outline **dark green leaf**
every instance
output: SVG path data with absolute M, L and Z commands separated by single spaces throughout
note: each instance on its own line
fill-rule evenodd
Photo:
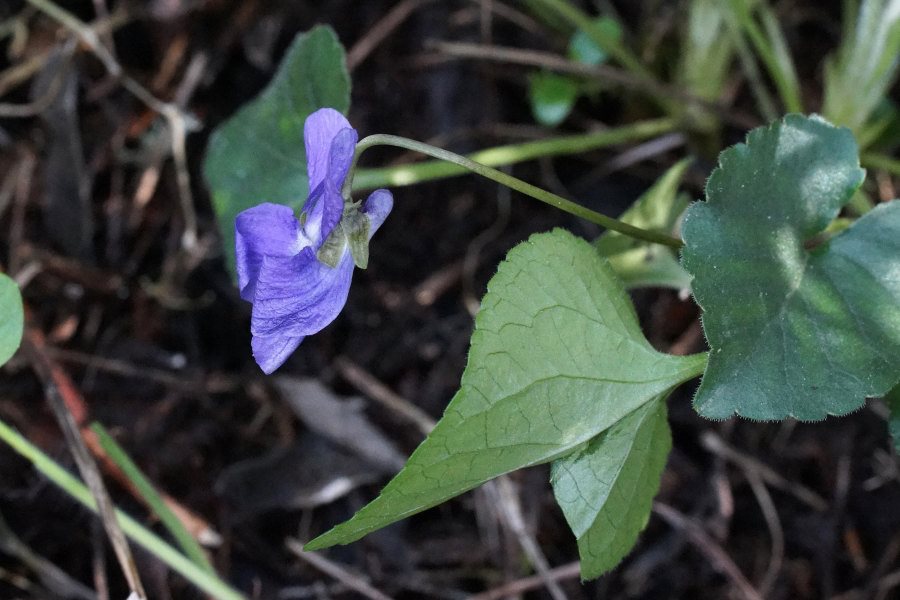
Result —
M 888 406 L 890 412 L 888 421 L 890 433 L 893 439 L 895 450 L 900 454 L 900 385 L 898 385 L 885 396 L 885 400 Z
M 4 274 L 0 274 L 0 366 L 9 360 L 19 347 L 23 333 L 24 317 L 23 305 L 20 292 L 15 282 Z
M 343 48 L 331 27 L 319 26 L 296 37 L 271 82 L 261 94 L 213 132 L 207 152 L 204 171 L 212 196 L 229 265 L 234 266 L 234 219 L 239 212 L 263 202 L 287 204 L 300 209 L 305 202 L 308 187 L 303 132 L 306 117 L 319 108 L 330 107 L 346 113 L 349 107 L 350 81 Z
M 671 446 L 671 433 L 667 422 L 664 396 L 640 407 L 586 445 L 584 449 L 553 462 L 551 480 L 557 501 L 578 541 L 582 579 L 596 578 L 616 566 L 633 547 L 641 530 L 646 526 Z
M 706 356 L 679 357 L 662 354 L 652 348 L 641 333 L 631 301 L 609 267 L 590 244 L 561 230 L 533 236 L 512 250 L 490 282 L 480 310 L 461 387 L 432 433 L 410 458 L 405 468 L 389 483 L 380 496 L 347 521 L 308 544 L 308 550 L 352 542 L 374 530 L 438 504 L 511 470 L 559 459 L 612 426 L 648 402 L 701 371 Z
M 791 417 L 812 420 L 849 413 L 863 405 L 866 397 L 881 396 L 900 379 L 900 279 L 897 260 L 900 255 L 900 201 L 880 205 L 830 240 L 820 236 L 863 180 L 854 139 L 848 130 L 836 128 L 821 119 L 792 115 L 770 126 L 752 131 L 747 141 L 725 151 L 707 185 L 707 201 L 695 203 L 687 211 L 683 225 L 683 265 L 694 275 L 693 292 L 703 310 L 703 325 L 711 348 L 710 361 L 694 403 L 702 416 L 720 419 L 736 414 L 754 419 L 771 420 Z

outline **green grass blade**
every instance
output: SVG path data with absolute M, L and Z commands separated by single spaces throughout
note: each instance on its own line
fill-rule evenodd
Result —
M 587 134 L 562 136 L 529 142 L 493 147 L 467 155 L 469 159 L 489 167 L 507 166 L 538 158 L 577 154 L 611 146 L 641 141 L 671 132 L 678 127 L 677 121 L 669 118 L 663 118 L 638 122 Z M 356 191 L 388 187 L 402 187 L 471 173 L 465 167 L 439 160 L 389 167 L 360 169 L 355 172 L 352 189 Z
M 753 14 L 754 9 L 748 0 L 729 0 L 733 15 L 743 34 L 749 40 L 772 79 L 787 112 L 804 113 L 800 92 L 799 84 L 794 65 L 786 43 L 778 24 L 777 18 L 769 6 L 764 2 L 755 7 L 762 21 L 762 28 Z
M 243 600 L 244 596 L 232 588 L 215 574 L 205 571 L 155 534 L 121 511 L 117 509 L 116 514 L 123 532 L 131 539 L 200 589 L 219 600 Z M 43 475 L 78 502 L 96 513 L 97 509 L 93 498 L 87 487 L 75 477 L 0 419 L 0 439 L 9 445 L 19 454 L 31 462 Z
M 100 444 L 114 463 L 119 467 L 132 483 L 150 508 L 173 537 L 189 559 L 206 571 L 214 574 L 215 570 L 209 562 L 203 550 L 194 538 L 185 528 L 181 522 L 166 504 L 161 496 L 143 473 L 100 423 L 93 423 L 91 429 L 97 434 Z

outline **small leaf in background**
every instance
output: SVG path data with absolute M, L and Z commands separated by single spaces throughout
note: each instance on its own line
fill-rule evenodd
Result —
M 569 115 L 579 96 L 594 89 L 596 85 L 575 78 L 546 71 L 532 73 L 529 80 L 529 95 L 533 115 L 536 121 L 545 126 L 554 127 L 563 122 Z M 595 43 L 586 32 L 579 30 L 574 33 L 570 40 L 568 53 L 571 60 L 592 66 L 596 66 L 606 61 L 609 55 Z M 617 21 L 602 16 L 594 21 L 597 28 L 612 39 L 621 40 L 622 30 Z
M 666 416 L 665 395 L 639 408 L 587 444 L 584 448 L 552 463 L 551 480 L 555 496 L 571 529 L 577 538 L 583 579 L 594 579 L 615 567 L 631 550 L 649 518 L 653 499 L 657 492 L 671 446 L 671 435 Z
M 557 126 L 568 117 L 579 95 L 579 87 L 577 81 L 569 77 L 545 71 L 532 73 L 529 80 L 529 87 L 531 104 L 533 115 L 536 121 L 545 126 Z
M 204 166 L 205 177 L 210 188 L 228 262 L 233 272 L 234 260 L 234 220 L 238 212 L 264 202 L 286 204 L 300 209 L 305 201 L 308 187 L 303 128 L 307 116 L 319 108 L 330 107 L 345 113 L 350 107 L 350 80 L 346 65 L 344 50 L 331 27 L 319 26 L 297 36 L 281 63 L 272 81 L 260 95 L 214 131 L 211 137 Z
M 22 339 L 24 322 L 24 313 L 21 295 L 18 287 L 14 281 L 0 272 L 0 365 L 4 364 L 11 358 L 18 348 Z
M 601 255 L 607 257 L 612 268 L 622 280 L 626 288 L 661 287 L 683 290 L 690 287 L 691 277 L 681 266 L 673 250 L 665 246 L 647 243 L 613 231 L 608 231 L 595 240 L 595 245 Z M 678 187 L 690 161 L 686 159 L 673 166 L 624 213 L 618 218 L 622 221 L 641 228 L 673 234 L 678 220 L 688 205 L 686 198 L 678 194 Z
M 607 52 L 600 48 L 592 38 L 583 30 L 578 30 L 573 35 L 569 42 L 568 52 L 569 56 L 573 61 L 592 66 L 596 66 L 605 62 L 608 58 Z M 616 20 L 606 17 L 600 17 L 594 21 L 595 27 L 602 32 L 609 38 L 621 42 L 623 34 L 621 26 Z
M 608 265 L 590 244 L 561 229 L 534 236 L 510 251 L 489 284 L 476 320 L 468 362 L 458 391 L 437 426 L 378 497 L 349 520 L 307 544 L 309 550 L 355 541 L 368 533 L 440 503 L 512 470 L 555 460 L 575 450 L 643 406 L 701 371 L 705 355 L 681 357 L 662 354 L 653 349 L 641 333 L 632 303 Z
M 703 326 L 711 348 L 709 364 L 695 399 L 695 407 L 705 418 L 724 419 L 735 414 L 757 420 L 775 420 L 791 417 L 810 421 L 845 414 L 862 406 L 867 397 L 883 396 L 900 378 L 900 277 L 896 276 L 900 247 L 900 201 L 880 205 L 834 237 L 821 236 L 864 179 L 851 131 L 833 126 L 820 118 L 790 115 L 772 125 L 751 131 L 745 144 L 736 145 L 720 154 L 720 164 L 707 182 L 707 202 L 697 202 L 688 209 L 683 222 L 683 266 L 694 276 L 693 293 L 703 312 Z
M 889 431 L 894 443 L 894 447 L 897 453 L 900 453 L 900 385 L 896 385 L 885 397 L 885 400 L 889 409 L 889 421 L 888 419 Z

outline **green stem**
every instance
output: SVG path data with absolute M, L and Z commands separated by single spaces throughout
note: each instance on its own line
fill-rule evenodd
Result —
M 876 153 L 864 153 L 861 157 L 862 166 L 885 171 L 895 176 L 900 176 L 900 160 L 891 157 L 887 155 Z
M 353 164 L 344 184 L 343 195 L 348 198 L 352 188 L 353 172 L 361 154 L 369 147 L 380 145 L 392 146 L 412 150 L 455 165 L 494 181 L 521 193 L 603 227 L 643 241 L 665 245 L 677 249 L 683 245 L 682 241 L 664 233 L 642 229 L 604 215 L 500 171 L 457 154 L 420 142 L 397 136 L 382 134 L 376 134 L 365 138 L 357 144 Z
M 149 480 L 123 449 L 112 437 L 100 423 L 93 423 L 91 428 L 97 436 L 100 443 L 111 459 L 123 472 L 135 487 L 145 501 L 179 545 L 186 556 L 201 568 L 209 573 L 215 574 L 215 570 L 209 562 L 203 550 L 194 538 L 168 506 Z
M 674 131 L 678 125 L 676 119 L 665 118 L 644 121 L 624 126 L 584 134 L 565 136 L 517 144 L 512 144 L 485 149 L 468 155 L 469 160 L 491 167 L 506 166 L 544 157 L 578 154 L 601 148 L 644 140 Z M 427 161 L 414 164 L 372 169 L 360 169 L 356 171 L 353 186 L 354 191 L 374 189 L 381 187 L 399 187 L 466 174 L 469 170 L 456 164 L 443 161 Z
M 243 596 L 215 575 L 207 572 L 184 556 L 156 535 L 145 528 L 132 518 L 117 509 L 115 512 L 122 529 L 127 536 L 206 593 L 219 600 L 243 600 Z M 95 513 L 97 509 L 93 497 L 87 487 L 62 467 L 1 420 L 0 421 L 0 438 L 33 464 L 43 475 L 77 501 Z

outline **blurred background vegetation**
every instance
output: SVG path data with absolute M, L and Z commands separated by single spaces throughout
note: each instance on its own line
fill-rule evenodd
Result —
M 328 23 L 345 45 L 353 87 L 349 118 L 363 135 L 382 131 L 465 152 L 604 213 L 618 215 L 658 182 L 679 208 L 698 197 L 720 149 L 742 140 L 747 130 L 790 112 L 816 112 L 856 134 L 869 177 L 845 216 L 852 217 L 896 196 L 900 134 L 896 79 L 900 49 L 900 0 L 596 0 L 290 0 L 6 1 L 0 9 L 0 268 L 20 284 L 28 315 L 25 342 L 0 375 L 0 417 L 34 445 L 0 448 L 0 598 L 125 598 L 129 589 L 98 519 L 49 482 L 46 455 L 72 471 L 75 464 L 52 413 L 56 396 L 74 413 L 116 504 L 189 557 L 191 571 L 215 583 L 202 593 L 151 550 L 134 549 L 138 573 L 151 598 L 200 598 L 224 580 L 248 597 L 269 598 L 721 598 L 891 598 L 900 584 L 900 474 L 879 401 L 847 418 L 816 424 L 703 421 L 690 409 L 691 385 L 671 397 L 670 413 L 675 443 L 652 520 L 632 555 L 615 572 L 588 584 L 579 583 L 575 542 L 553 500 L 545 467 L 521 472 L 345 547 L 314 556 L 297 552 L 297 545 L 353 513 L 399 468 L 457 388 L 479 299 L 504 252 L 532 233 L 561 225 L 593 240 L 601 230 L 481 181 L 392 150 L 372 150 L 356 184 L 394 188 L 396 208 L 373 244 L 369 270 L 357 273 L 347 308 L 333 325 L 307 341 L 274 378 L 262 378 L 249 353 L 249 310 L 232 284 L 202 167 L 210 133 L 264 88 L 297 33 Z M 705 349 L 696 309 L 673 270 L 666 283 L 632 291 L 644 329 L 654 346 L 676 354 Z

